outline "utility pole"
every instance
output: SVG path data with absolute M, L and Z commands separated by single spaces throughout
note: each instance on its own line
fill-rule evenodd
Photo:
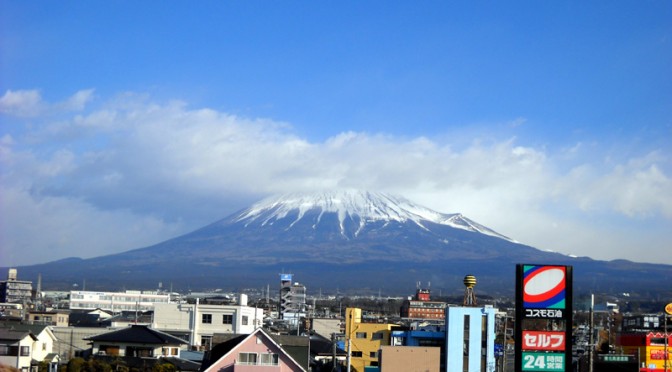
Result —
M 332 372 L 336 372 L 337 371 L 336 362 L 337 348 L 336 337 L 336 333 L 332 333 L 331 335 L 332 347 Z
M 589 368 L 589 372 L 593 372 L 593 360 L 594 346 L 595 348 L 594 341 L 594 296 L 595 295 L 591 294 L 591 300 L 589 316 Z

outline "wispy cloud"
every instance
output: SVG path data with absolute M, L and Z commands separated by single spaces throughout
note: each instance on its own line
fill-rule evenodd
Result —
M 672 184 L 668 149 L 647 150 L 615 162 L 595 153 L 595 149 L 572 145 L 555 153 L 507 138 L 483 141 L 476 137 L 469 146 L 452 147 L 449 132 L 439 141 L 424 137 L 400 138 L 385 134 L 337 133 L 323 142 L 311 142 L 296 134 L 289 124 L 261 118 L 241 117 L 205 108 L 194 109 L 179 100 L 160 104 L 142 95 L 124 94 L 93 110 L 85 111 L 94 90 L 84 90 L 56 105 L 43 102 L 38 91 L 7 92 L 1 100 L 3 113 L 40 120 L 41 126 L 25 126 L 23 133 L 0 133 L 2 179 L 0 238 L 5 262 L 24 263 L 50 260 L 71 256 L 94 256 L 148 245 L 201 226 L 226 215 L 266 194 L 340 187 L 372 189 L 398 193 L 441 212 L 461 212 L 517 240 L 542 248 L 599 258 L 640 258 L 631 245 L 639 231 L 619 228 L 609 229 L 606 220 L 619 224 L 653 218 L 669 229 L 672 218 Z M 59 106 L 73 112 L 69 117 L 50 120 L 44 108 Z M 667 232 L 648 229 L 645 236 L 666 236 Z M 650 260 L 670 261 L 662 252 Z
M 16 90 L 18 91 L 7 90 L 4 95 L 0 98 L 0 113 L 13 116 L 22 117 L 37 117 L 41 115 L 84 110 L 85 106 L 94 98 L 94 89 L 86 89 L 77 92 L 62 102 L 50 104 L 44 101 L 39 90 Z

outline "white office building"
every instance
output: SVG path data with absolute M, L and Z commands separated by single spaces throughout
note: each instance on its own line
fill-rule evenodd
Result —
M 170 303 L 170 294 L 163 294 L 153 291 L 138 291 L 128 290 L 124 292 L 106 292 L 84 291 L 71 291 L 70 296 L 69 305 L 71 310 L 91 310 L 100 309 L 117 313 L 123 311 L 148 311 L 153 310 L 155 304 Z

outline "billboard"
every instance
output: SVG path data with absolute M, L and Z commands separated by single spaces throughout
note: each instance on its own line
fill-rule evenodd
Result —
M 573 271 L 572 266 L 528 264 L 517 264 L 516 269 L 516 350 L 515 371 L 564 371 L 571 366 L 571 360 L 572 300 L 572 277 Z

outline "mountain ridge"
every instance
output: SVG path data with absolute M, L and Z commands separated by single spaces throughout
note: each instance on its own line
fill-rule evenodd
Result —
M 322 194 L 271 197 L 192 232 L 146 247 L 75 262 L 71 259 L 21 268 L 21 275 L 43 276 L 45 282 L 56 281 L 65 287 L 86 279 L 89 288 L 131 287 L 156 282 L 173 283 L 175 288 L 208 288 L 264 286 L 276 280 L 279 272 L 290 268 L 303 283 L 326 289 L 366 286 L 397 291 L 420 280 L 431 280 L 435 286 L 446 285 L 462 290 L 462 277 L 469 273 L 479 277 L 479 287 L 494 293 L 512 294 L 514 289 L 514 267 L 518 263 L 574 265 L 576 290 L 659 291 L 671 291 L 665 284 L 672 280 L 672 265 L 598 261 L 587 257 L 573 257 L 554 252 L 547 252 L 515 241 L 459 214 L 443 214 L 415 204 L 403 198 L 368 192 L 338 194 L 338 203 Z

